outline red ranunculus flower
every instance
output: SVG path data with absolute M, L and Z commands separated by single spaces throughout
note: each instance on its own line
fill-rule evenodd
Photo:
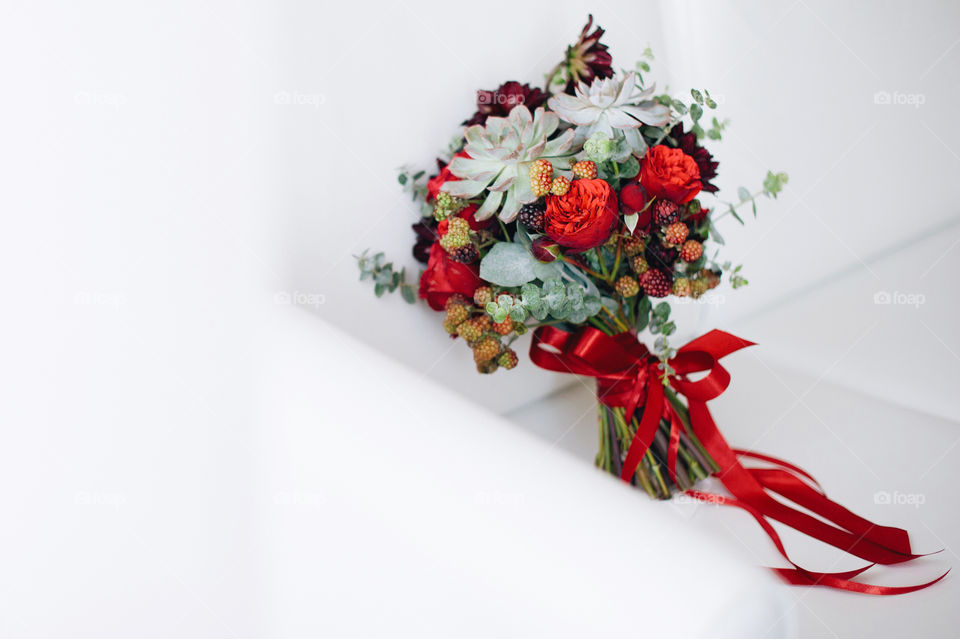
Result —
M 578 251 L 584 251 L 601 245 L 608 239 L 619 219 L 617 196 L 608 183 L 599 179 L 579 179 L 573 181 L 567 193 L 562 196 L 548 196 L 546 211 L 544 215 L 544 230 L 546 235 L 560 245 Z
M 649 150 L 641 163 L 640 182 L 649 196 L 664 198 L 679 204 L 689 202 L 699 193 L 702 187 L 699 170 L 696 161 L 681 150 L 661 145 L 657 145 Z
M 431 202 L 435 199 L 437 194 L 445 182 L 450 181 L 456 181 L 460 179 L 452 174 L 449 168 L 449 163 L 441 168 L 438 174 L 430 178 L 427 183 L 427 201 Z M 470 157 L 465 151 L 460 151 L 453 156 L 455 157 Z M 438 163 L 441 162 L 438 158 Z
M 444 305 L 450 296 L 458 293 L 468 298 L 472 297 L 475 289 L 483 284 L 478 273 L 477 264 L 469 265 L 452 261 L 437 241 L 431 248 L 428 264 L 420 279 L 419 297 L 426 300 L 432 309 L 439 311 L 444 310 Z

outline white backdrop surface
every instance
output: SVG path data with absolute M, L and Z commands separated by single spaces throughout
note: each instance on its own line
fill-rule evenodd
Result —
M 508 79 L 537 82 L 593 11 L 617 60 L 627 66 L 649 43 L 658 55 L 653 71 L 661 85 L 709 87 L 733 122 L 723 143 L 711 147 L 721 161 L 721 186 L 755 186 L 767 168 L 789 171 L 792 181 L 779 202 L 762 203 L 760 220 L 726 227 L 727 256 L 745 263 L 751 286 L 712 305 L 707 322 L 762 342 L 762 355 L 800 376 L 891 399 L 907 412 L 939 466 L 925 477 L 910 475 L 912 441 L 873 436 L 863 455 L 908 468 L 888 488 L 945 496 L 922 514 L 932 532 L 951 523 L 926 514 L 953 508 L 945 486 L 954 486 L 959 345 L 954 277 L 960 266 L 960 228 L 952 178 L 960 167 L 960 137 L 952 112 L 960 91 L 960 6 L 949 2 L 598 2 L 464 4 L 406 1 L 388 5 L 247 1 L 148 5 L 104 0 L 88 2 L 10 3 L 0 27 L 3 81 L 0 209 L 7 231 L 0 235 L 3 296 L 0 371 L 4 444 L 0 457 L 0 495 L 11 511 L 0 537 L 4 568 L 0 615 L 3 636 L 128 636 L 148 626 L 159 636 L 254 636 L 268 626 L 255 585 L 268 583 L 258 553 L 294 566 L 297 549 L 279 546 L 298 537 L 254 498 L 266 473 L 264 449 L 284 459 L 280 441 L 249 445 L 272 432 L 253 418 L 265 360 L 258 337 L 267 316 L 300 306 L 406 365 L 414 386 L 419 374 L 504 413 L 571 383 L 526 365 L 508 375 L 476 377 L 467 350 L 443 336 L 437 315 L 394 298 L 378 300 L 357 280 L 352 255 L 372 246 L 413 269 L 408 226 L 416 217 L 394 182 L 394 168 L 406 162 L 427 166 L 472 108 L 473 92 Z M 784 397 L 759 394 L 723 398 L 731 416 L 767 401 L 758 415 L 771 415 Z M 786 456 L 801 432 L 782 430 L 763 445 Z M 889 629 L 908 629 L 914 611 L 906 597 L 890 605 L 900 614 Z M 870 430 L 854 404 L 842 404 L 855 437 Z M 589 446 L 595 433 L 586 422 L 566 436 Z M 730 427 L 734 437 L 759 433 L 756 421 Z M 903 526 L 917 522 L 909 511 L 899 511 Z M 935 589 L 923 600 L 945 605 Z M 871 303 L 877 293 L 888 293 L 890 303 Z

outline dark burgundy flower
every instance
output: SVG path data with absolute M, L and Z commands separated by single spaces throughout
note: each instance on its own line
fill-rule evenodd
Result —
M 567 48 L 565 60 L 549 76 L 552 81 L 557 71 L 562 71 L 565 75 L 567 81 L 565 91 L 572 94 L 577 83 L 582 81 L 589 85 L 594 78 L 607 78 L 613 76 L 612 58 L 608 51 L 608 47 L 599 41 L 605 32 L 599 25 L 592 33 L 588 33 L 593 23 L 593 17 L 591 13 L 576 43 Z
M 678 123 L 671 132 L 671 137 L 678 141 L 678 147 L 688 155 L 692 157 L 698 166 L 703 190 L 711 193 L 719 191 L 717 187 L 709 182 L 716 177 L 718 164 L 707 149 L 699 145 L 696 135 L 691 132 L 684 132 L 683 123 Z
M 532 88 L 527 84 L 521 84 L 515 81 L 508 81 L 494 91 L 482 90 L 477 91 L 477 112 L 470 118 L 462 123 L 467 126 L 485 123 L 487 118 L 491 116 L 506 117 L 515 106 L 523 104 L 532 112 L 546 101 L 549 96 L 538 88 Z
M 416 235 L 416 241 L 413 247 L 413 255 L 415 259 L 424 264 L 428 263 L 431 248 L 434 242 L 438 239 L 433 218 L 429 217 L 411 226 Z

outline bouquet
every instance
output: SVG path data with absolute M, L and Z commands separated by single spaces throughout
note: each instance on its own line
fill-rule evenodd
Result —
M 720 259 L 718 247 L 724 244 L 717 224 L 756 216 L 758 199 L 778 197 L 788 180 L 786 173 L 769 171 L 756 191 L 741 187 L 732 201 L 721 199 L 714 184 L 719 164 L 703 144 L 721 139 L 728 122 L 710 113 L 718 107 L 707 90 L 693 89 L 684 100 L 661 92 L 646 79 L 653 56 L 648 48 L 633 70 L 616 70 L 591 15 L 576 41 L 546 77 L 544 89 L 513 81 L 477 93 L 476 112 L 466 119 L 434 174 L 404 169 L 398 180 L 422 206 L 422 217 L 415 225 L 414 257 L 425 264 L 417 289 L 379 253 L 358 255 L 361 279 L 373 279 L 376 295 L 398 290 L 409 303 L 419 297 L 443 315 L 442 329 L 471 349 L 479 374 L 516 368 L 520 359 L 512 346 L 518 337 L 532 330 L 530 360 L 545 369 L 594 377 L 597 384 L 599 443 L 596 465 L 660 500 L 682 491 L 698 499 L 738 506 L 753 514 L 789 560 L 768 520 L 772 518 L 874 563 L 893 564 L 915 558 L 905 531 L 874 525 L 829 500 L 810 474 L 785 461 L 728 446 L 712 419 L 706 403 L 724 391 L 731 377 L 718 360 L 752 343 L 717 330 L 678 348 L 670 340 L 676 329 L 670 303 L 700 302 L 725 279 L 734 290 L 748 284 L 740 267 Z M 820 584 L 874 594 L 897 594 L 929 585 L 902 587 L 871 586 L 853 580 L 861 571 L 822 573 L 808 570 L 794 565 L 776 571 L 792 584 Z M 696 483 L 715 474 L 732 496 L 704 493 Z M 771 497 L 775 493 L 826 519 L 826 523 Z M 764 463 L 764 467 L 745 468 L 744 460 Z M 693 382 L 692 373 L 706 374 Z

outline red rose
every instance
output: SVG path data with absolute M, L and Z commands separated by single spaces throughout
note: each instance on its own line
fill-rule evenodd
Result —
M 664 198 L 679 204 L 689 202 L 699 193 L 702 187 L 698 165 L 695 160 L 681 150 L 659 145 L 649 150 L 641 163 L 640 182 L 650 196 Z
M 617 196 L 608 183 L 599 179 L 579 179 L 573 181 L 567 193 L 562 196 L 548 196 L 546 211 L 544 215 L 544 233 L 558 244 L 578 252 L 587 250 L 601 245 L 608 239 L 619 219 Z
M 420 279 L 419 297 L 426 300 L 432 309 L 439 311 L 444 310 L 444 305 L 450 296 L 458 293 L 471 299 L 475 289 L 483 284 L 478 274 L 478 268 L 476 264 L 472 265 L 463 264 L 451 260 L 444 249 L 440 246 L 439 242 L 435 242 L 431 248 L 428 264 Z
M 439 174 L 430 178 L 427 183 L 427 201 L 431 202 L 435 199 L 437 194 L 445 182 L 450 181 L 457 181 L 460 179 L 452 174 L 448 164 L 441 169 Z M 470 157 L 465 151 L 460 151 L 453 156 L 455 157 Z

